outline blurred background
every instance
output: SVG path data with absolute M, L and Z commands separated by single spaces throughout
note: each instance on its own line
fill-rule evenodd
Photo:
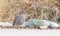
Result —
M 60 0 L 0 0 L 0 22 L 13 22 L 15 18 L 15 17 L 19 15 L 19 11 L 24 10 L 26 17 L 27 20 L 32 17 L 33 18 L 37 18 L 45 20 L 53 21 L 59 23 L 60 21 Z

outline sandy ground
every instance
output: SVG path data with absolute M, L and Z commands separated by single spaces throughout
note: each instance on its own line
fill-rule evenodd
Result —
M 39 29 L 40 30 L 36 29 L 0 29 L 0 36 L 60 36 L 60 30 L 59 29 L 55 29 L 53 30 L 54 29 L 49 30 L 45 30 L 41 29 L 43 30 Z

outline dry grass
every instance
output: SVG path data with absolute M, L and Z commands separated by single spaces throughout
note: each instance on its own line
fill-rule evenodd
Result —
M 14 19 L 17 15 L 18 17 L 19 11 L 24 10 L 26 14 L 26 17 L 27 19 L 31 17 L 34 18 L 46 19 L 47 20 L 53 21 L 57 21 L 56 18 L 57 16 L 57 19 L 60 15 L 60 8 L 59 10 L 60 6 L 60 0 L 0 0 L 0 21 L 7 22 L 5 21 L 9 22 L 13 22 Z M 33 16 L 31 16 L 31 15 L 32 15 Z

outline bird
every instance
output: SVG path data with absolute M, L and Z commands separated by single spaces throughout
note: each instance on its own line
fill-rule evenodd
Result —
M 26 18 L 25 15 L 24 11 L 21 11 L 18 16 L 14 19 L 13 26 L 16 25 L 22 25 L 24 23 Z

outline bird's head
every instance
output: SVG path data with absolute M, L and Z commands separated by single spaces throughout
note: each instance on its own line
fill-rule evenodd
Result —
M 23 10 L 18 13 L 20 14 L 25 14 L 25 12 Z

